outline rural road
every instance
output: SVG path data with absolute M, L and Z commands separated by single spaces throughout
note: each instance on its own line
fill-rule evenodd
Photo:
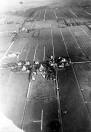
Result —
M 50 80 L 45 80 L 40 74 L 36 75 L 36 80 L 28 80 L 28 73 L 22 72 L 14 73 L 7 69 L 0 69 L 0 111 L 18 127 L 26 132 L 80 132 L 91 132 L 91 70 L 91 30 L 84 24 L 81 23 L 91 21 L 91 8 L 86 9 L 75 7 L 74 8 L 68 7 L 63 8 L 59 6 L 55 7 L 49 6 L 45 6 L 42 8 L 38 8 L 34 11 L 30 17 L 26 19 L 18 14 L 20 13 L 11 13 L 11 15 L 6 15 L 6 18 L 0 20 L 1 23 L 0 28 L 0 38 L 2 49 L 0 49 L 0 65 L 1 65 L 13 62 L 24 61 L 30 61 L 32 64 L 34 60 L 39 62 L 47 60 L 52 55 L 56 57 L 62 56 L 63 57 L 70 57 L 71 64 L 69 68 L 65 70 L 58 71 L 57 76 L 57 81 L 56 85 L 55 82 Z M 80 22 L 80 25 L 77 25 L 77 22 Z

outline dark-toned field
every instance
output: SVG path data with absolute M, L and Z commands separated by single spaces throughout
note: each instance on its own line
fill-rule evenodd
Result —
M 33 64 L 33 61 L 43 61 L 47 60 L 52 55 L 56 57 L 61 56 L 70 58 L 71 64 L 68 69 L 62 71 L 58 71 L 57 76 L 57 84 L 53 81 L 48 81 L 43 78 L 40 74 L 36 75 L 36 81 L 30 80 L 29 83 L 28 77 L 28 73 L 22 72 L 14 73 L 7 69 L 0 69 L 0 110 L 8 119 L 12 120 L 15 125 L 26 132 L 79 132 L 91 132 L 91 31 L 86 25 L 86 23 L 91 22 L 91 9 L 89 8 L 85 9 L 76 7 L 73 8 L 69 7 L 65 7 L 63 8 L 59 6 L 54 7 L 50 6 L 46 6 L 43 8 L 38 8 L 34 11 L 32 13 L 30 17 L 26 18 L 25 17 L 21 18 L 13 14 L 9 24 L 3 24 L 3 26 L 0 25 L 0 41 L 3 42 L 2 50 L 0 49 L 0 65 L 6 64 L 12 62 L 25 61 L 29 61 Z M 2 35 L 6 38 L 4 43 L 2 40 Z M 12 23 L 12 21 L 16 20 L 19 19 L 17 24 L 16 22 Z M 7 18 L 8 21 L 11 18 Z M 23 21 L 20 20 L 23 19 Z

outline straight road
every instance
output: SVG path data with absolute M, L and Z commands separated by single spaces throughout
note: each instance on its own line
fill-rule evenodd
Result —
M 24 30 L 19 31 L 15 40 L 4 56 L 1 60 L 1 64 L 20 61 L 20 60 L 25 61 L 29 61 L 33 64 L 33 61 L 40 61 L 47 60 L 52 55 L 55 57 L 61 56 L 64 57 L 69 57 L 71 62 L 72 62 L 71 66 L 67 69 L 63 71 L 57 71 L 57 78 L 56 83 L 53 81 L 48 81 L 43 78 L 40 74 L 36 75 L 36 79 L 34 82 L 33 80 L 29 81 L 28 78 L 28 73 L 12 73 L 7 69 L 0 69 L 2 78 L 1 81 L 0 94 L 3 97 L 0 97 L 0 108 L 3 113 L 10 119 L 14 122 L 14 124 L 22 129 L 26 132 L 54 132 L 52 131 L 59 132 L 70 132 L 68 131 L 76 132 L 80 131 L 81 132 L 91 132 L 91 102 L 90 95 L 91 91 L 90 84 L 90 70 L 91 72 L 90 62 L 88 65 L 87 61 L 91 61 L 90 48 L 91 48 L 90 44 L 90 38 L 80 26 L 71 27 L 59 28 L 59 24 L 57 21 L 60 17 L 60 21 L 65 19 L 66 21 L 69 17 L 73 21 L 72 12 L 68 13 L 66 9 L 55 9 L 45 8 L 35 12 L 34 16 L 31 18 L 32 22 L 26 20 L 23 26 Z M 18 57 L 14 56 L 9 57 L 14 53 L 18 53 Z M 31 30 L 28 34 L 27 29 Z M 9 78 L 5 75 L 9 74 Z M 86 82 L 84 84 L 83 78 Z

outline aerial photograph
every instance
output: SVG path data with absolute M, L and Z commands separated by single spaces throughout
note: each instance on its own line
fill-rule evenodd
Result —
M 91 0 L 0 0 L 0 132 L 91 132 Z

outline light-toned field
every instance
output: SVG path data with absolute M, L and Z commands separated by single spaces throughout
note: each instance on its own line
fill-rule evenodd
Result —
M 65 57 L 69 57 L 71 62 L 71 66 L 67 69 L 63 71 L 59 71 L 57 74 L 57 85 L 52 81 L 46 81 L 40 74 L 36 76 L 36 81 L 31 80 L 29 83 L 29 74 L 24 72 L 16 73 L 11 72 L 9 69 L 0 69 L 0 109 L 7 118 L 12 120 L 15 125 L 26 132 L 54 132 L 52 131 L 59 132 L 90 132 L 91 130 L 91 74 L 91 30 L 85 25 L 76 25 L 77 22 L 86 22 L 91 20 L 90 9 L 86 9 L 70 8 L 71 7 L 65 8 L 56 7 L 58 8 L 53 8 L 49 7 L 39 8 L 33 13 L 31 17 L 27 17 L 25 22 L 21 25 L 21 30 L 19 30 L 15 27 L 18 31 L 17 35 L 14 37 L 13 42 L 8 47 L 8 48 L 0 60 L 0 64 L 3 64 L 12 62 L 16 62 L 20 60 L 25 61 L 29 61 L 33 64 L 33 61 L 43 61 L 47 60 L 52 55 L 56 57 L 60 56 Z M 70 23 L 76 23 L 73 25 L 63 27 L 63 21 Z M 18 57 L 14 56 L 13 57 L 13 53 L 19 53 Z M 10 24 L 10 26 L 7 31 L 14 25 Z M 31 29 L 31 31 L 27 33 L 27 29 Z M 7 43 L 9 38 L 8 38 L 6 43 Z

